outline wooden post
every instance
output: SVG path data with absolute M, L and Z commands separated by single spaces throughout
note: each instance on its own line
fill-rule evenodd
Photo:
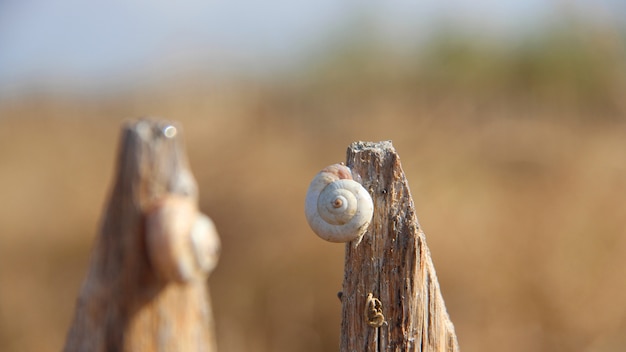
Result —
M 97 241 L 93 250 L 89 269 L 80 292 L 74 318 L 68 334 L 65 348 L 65 352 L 104 351 L 195 351 L 212 352 L 216 350 L 212 312 L 206 278 L 208 274 L 176 281 L 159 274 L 146 237 L 146 213 L 160 201 L 168 197 L 191 200 L 189 209 L 197 209 L 197 186 L 188 166 L 179 128 L 173 123 L 144 120 L 126 124 L 122 130 L 115 180 L 103 218 Z
M 370 227 L 359 244 L 352 242 L 346 244 L 344 281 L 341 297 L 342 303 L 341 352 L 366 351 L 440 351 L 455 352 L 459 350 L 454 328 L 447 313 L 424 234 L 419 226 L 406 178 L 401 167 L 400 159 L 390 141 L 377 143 L 363 142 L 352 143 L 347 152 L 347 165 L 355 174 L 360 175 L 362 184 L 372 196 L 374 203 L 374 214 Z

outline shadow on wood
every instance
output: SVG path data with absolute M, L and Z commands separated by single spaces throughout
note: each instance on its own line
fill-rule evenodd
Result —
M 424 234 L 419 227 L 408 185 L 398 155 L 390 142 L 370 143 L 358 142 L 352 144 L 347 150 L 347 166 L 362 179 L 361 183 L 370 193 L 374 202 L 374 214 L 371 224 L 360 243 L 350 242 L 346 244 L 345 269 L 342 296 L 342 325 L 341 352 L 364 351 L 443 351 L 454 352 L 459 350 L 454 328 L 447 313 Z
M 79 295 L 75 315 L 67 337 L 65 351 L 215 351 L 214 325 L 208 287 L 206 279 L 217 261 L 219 241 L 210 221 L 197 211 L 197 186 L 188 166 L 179 127 L 171 123 L 142 120 L 123 126 L 114 183 L 91 258 L 90 266 Z

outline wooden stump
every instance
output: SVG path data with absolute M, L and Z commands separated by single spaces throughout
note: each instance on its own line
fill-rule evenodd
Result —
M 350 242 L 346 244 L 345 261 L 345 273 L 341 298 L 342 302 L 341 352 L 366 351 L 441 351 L 454 352 L 459 350 L 454 328 L 447 313 L 424 234 L 419 226 L 409 188 L 398 155 L 390 142 L 370 143 L 358 142 L 352 144 L 347 150 L 347 165 L 361 177 L 361 184 L 371 193 L 374 203 L 374 216 L 367 232 L 360 243 Z
M 146 212 L 159 200 L 172 195 L 189 199 L 197 206 L 197 185 L 188 167 L 179 128 L 172 123 L 141 120 L 125 125 L 122 131 L 114 183 L 103 217 L 97 241 L 93 250 L 89 269 L 80 292 L 74 318 L 68 334 L 65 348 L 65 352 L 104 351 L 197 351 L 212 352 L 216 350 L 212 312 L 206 276 L 193 278 L 183 282 L 176 282 L 162 277 L 155 269 L 146 242 Z

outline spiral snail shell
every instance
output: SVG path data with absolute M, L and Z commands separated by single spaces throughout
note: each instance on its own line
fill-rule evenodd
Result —
M 347 242 L 355 240 L 360 241 L 371 221 L 373 214 L 373 202 L 371 196 L 361 184 L 353 180 L 351 170 L 343 164 L 335 164 L 325 168 L 317 174 L 310 184 L 305 201 L 305 214 L 309 225 L 316 234 L 323 239 L 332 242 Z
M 200 213 L 194 198 L 178 195 L 167 195 L 155 203 L 148 211 L 146 217 L 146 244 L 149 260 L 157 275 L 164 280 L 182 283 L 195 279 L 206 278 L 214 268 L 219 257 L 220 242 L 213 222 L 205 215 Z

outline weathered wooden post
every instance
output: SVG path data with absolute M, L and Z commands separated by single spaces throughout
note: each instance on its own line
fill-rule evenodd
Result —
M 216 351 L 214 328 L 207 278 L 217 261 L 219 244 L 212 222 L 197 210 L 197 185 L 189 169 L 178 126 L 170 123 L 142 120 L 125 125 L 122 132 L 114 184 L 103 217 L 97 241 L 93 250 L 89 269 L 78 298 L 75 316 L 68 333 L 65 352 L 104 351 Z
M 340 298 L 342 302 L 341 352 L 368 351 L 436 351 L 457 352 L 459 348 L 453 325 L 448 316 L 424 235 L 419 226 L 409 188 L 397 154 L 391 141 L 377 143 L 359 142 L 351 144 L 347 152 L 347 164 L 351 177 L 344 171 L 336 172 L 332 166 L 321 171 L 322 179 L 329 179 L 329 172 L 337 174 L 339 179 L 351 178 L 358 179 L 373 199 L 373 217 L 362 226 L 368 231 L 346 244 L 344 281 Z M 330 200 L 331 208 L 342 208 L 344 201 L 343 195 Z M 362 216 L 367 210 L 353 210 L 350 215 Z M 332 221 L 344 227 L 349 226 L 336 219 Z M 361 200 L 363 195 L 357 195 L 355 200 Z M 317 220 L 308 219 L 313 225 Z

